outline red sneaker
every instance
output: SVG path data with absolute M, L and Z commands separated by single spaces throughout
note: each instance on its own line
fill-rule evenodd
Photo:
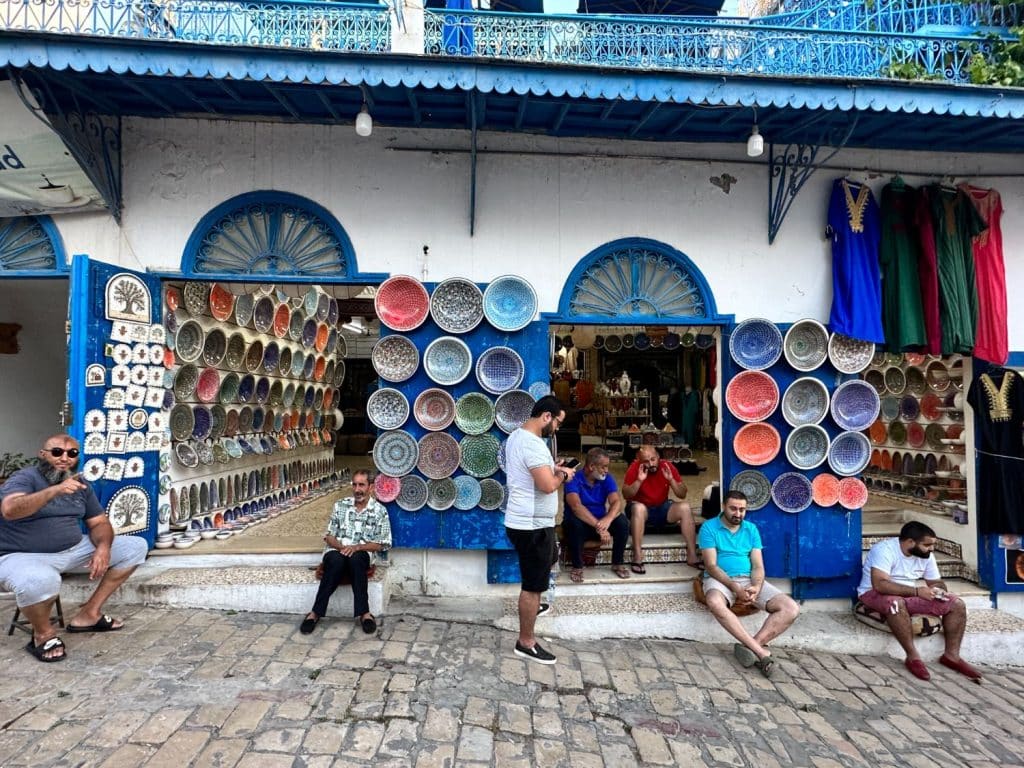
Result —
M 921 659 L 906 659 L 905 664 L 906 668 L 916 677 L 922 680 L 926 681 L 930 680 L 930 673 Z
M 973 680 L 980 680 L 983 676 L 978 670 L 963 660 L 953 660 L 942 654 L 939 660 L 941 664 Z

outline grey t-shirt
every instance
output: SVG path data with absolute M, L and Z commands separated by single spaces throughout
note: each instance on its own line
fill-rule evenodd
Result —
M 105 513 L 91 487 L 87 487 L 83 490 L 70 495 L 59 496 L 46 504 L 32 515 L 16 520 L 7 520 L 0 516 L 0 555 L 18 552 L 53 553 L 68 549 L 76 545 L 83 536 L 81 521 Z M 28 467 L 16 472 L 0 488 L 0 503 L 8 496 L 21 493 L 30 494 L 46 489 L 50 486 L 37 467 Z
M 558 503 L 558 492 L 544 493 L 536 488 L 531 470 L 541 466 L 555 467 L 549 448 L 543 440 L 527 430 L 519 428 L 510 435 L 506 442 L 507 492 L 505 505 L 505 526 L 517 530 L 535 530 L 554 526 Z

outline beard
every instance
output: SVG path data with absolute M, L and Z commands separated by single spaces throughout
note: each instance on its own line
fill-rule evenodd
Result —
M 50 485 L 57 485 L 75 474 L 73 467 L 68 470 L 61 470 L 56 467 L 44 459 L 37 459 L 37 467 L 44 478 Z
M 926 559 L 930 557 L 931 552 L 926 552 L 919 547 L 915 544 L 916 545 L 909 550 L 909 554 L 916 557 Z
M 551 437 L 555 432 L 554 423 L 549 424 L 544 426 L 541 430 L 541 437 L 546 438 Z

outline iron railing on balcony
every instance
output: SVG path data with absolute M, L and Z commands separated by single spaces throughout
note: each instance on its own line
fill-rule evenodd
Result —
M 388 7 L 303 0 L 266 0 L 259 2 L 232 0 L 55 0 L 6 0 L 0 3 L 0 29 L 6 30 L 137 39 L 160 39 L 226 45 L 243 45 L 360 52 L 388 52 L 392 43 Z
M 940 29 L 962 33 L 980 29 L 1007 29 L 1024 24 L 1024 3 L 1018 2 L 1003 3 L 998 1 L 968 2 L 957 0 L 814 0 L 803 3 L 789 3 L 785 12 L 752 19 L 755 24 L 849 31 L 868 31 L 901 33 L 934 32 Z
M 956 82 L 967 81 L 967 66 L 973 54 L 989 52 L 989 43 L 977 37 L 920 36 L 728 24 L 642 17 L 557 16 L 448 10 L 425 13 L 425 47 L 428 54 L 501 59 L 570 65 L 589 65 L 731 74 L 878 79 L 892 77 L 893 67 L 913 72 L 914 76 Z

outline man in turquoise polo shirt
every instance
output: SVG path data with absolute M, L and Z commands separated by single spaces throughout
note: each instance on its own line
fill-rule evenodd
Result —
M 708 607 L 720 624 L 739 642 L 734 645 L 734 654 L 744 667 L 756 666 L 767 678 L 771 676 L 774 666 L 767 644 L 791 626 L 799 612 L 799 607 L 791 598 L 766 582 L 760 533 L 755 525 L 745 520 L 748 499 L 741 491 L 731 490 L 725 494 L 722 514 L 701 526 L 698 539 L 705 565 L 703 585 Z M 739 606 L 752 604 L 768 612 L 768 617 L 755 635 L 751 636 L 732 609 L 733 604 Z

